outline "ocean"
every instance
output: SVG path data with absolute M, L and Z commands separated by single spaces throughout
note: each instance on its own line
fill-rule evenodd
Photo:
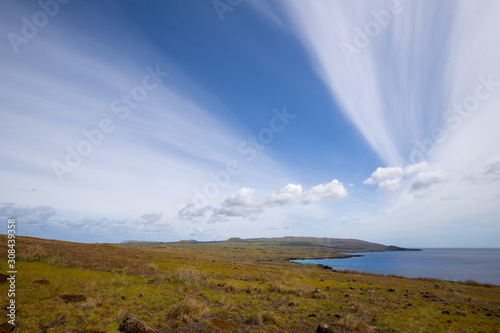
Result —
M 468 248 L 425 248 L 420 251 L 398 251 L 347 253 L 364 256 L 344 259 L 297 260 L 293 262 L 319 264 L 329 266 L 336 270 L 352 270 L 386 275 L 393 274 L 412 278 L 421 277 L 436 278 L 444 280 L 459 281 L 474 280 L 481 283 L 488 283 L 500 285 L 500 248 L 482 248 L 478 249 Z

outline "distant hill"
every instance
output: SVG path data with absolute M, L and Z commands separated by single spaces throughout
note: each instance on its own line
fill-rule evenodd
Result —
M 315 248 L 326 250 L 331 253 L 348 252 L 368 252 L 391 251 L 421 251 L 418 249 L 412 249 L 391 245 L 387 246 L 382 244 L 355 239 L 328 238 L 310 237 L 305 237 L 285 236 L 287 237 L 267 238 L 254 238 L 244 239 L 237 237 L 230 238 L 225 241 L 208 241 L 184 240 L 177 242 L 150 242 L 150 244 L 163 244 L 171 246 L 182 245 L 200 245 L 217 244 L 222 248 L 229 246 L 239 246 L 243 245 L 279 248 L 297 249 L 302 248 L 306 249 Z M 140 244 L 145 242 L 136 242 Z M 130 241 L 126 243 L 134 243 Z
M 288 237 L 270 238 L 253 238 L 249 239 L 231 238 L 226 241 L 227 243 L 235 242 L 254 243 L 262 246 L 269 245 L 292 246 L 315 247 L 326 247 L 332 250 L 347 251 L 361 251 L 365 252 L 372 251 L 419 251 L 419 249 L 409 249 L 391 245 L 389 246 L 381 244 L 355 239 L 328 238 L 308 237 L 302 237 L 286 236 Z

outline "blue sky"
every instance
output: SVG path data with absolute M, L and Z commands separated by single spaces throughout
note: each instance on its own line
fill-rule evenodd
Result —
M 0 6 L 0 160 L 0 219 L 16 218 L 21 235 L 85 242 L 118 242 L 126 240 L 174 241 L 183 239 L 222 240 L 233 237 L 307 236 L 353 238 L 403 246 L 438 247 L 500 247 L 500 84 L 499 3 L 495 1 L 311 1 L 287 0 L 263 1 L 93 1 L 43 0 L 39 2 L 5 1 Z

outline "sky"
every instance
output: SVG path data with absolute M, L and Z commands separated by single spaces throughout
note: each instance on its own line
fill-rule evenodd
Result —
M 500 37 L 500 1 L 444 1 L 236 0 L 106 1 L 50 0 L 32 1 L 4 0 L 0 5 L 0 216 L 6 234 L 8 218 L 15 218 L 18 235 L 83 242 L 214 240 L 261 237 L 304 236 L 360 239 L 384 244 L 411 247 L 500 247 Z

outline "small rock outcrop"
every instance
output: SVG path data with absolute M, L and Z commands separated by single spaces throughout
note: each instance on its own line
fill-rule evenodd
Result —
M 317 327 L 316 332 L 317 333 L 333 333 L 334 331 L 328 324 L 322 323 Z
M 131 318 L 125 318 L 119 326 L 118 330 L 121 332 L 126 333 L 155 333 L 156 331 L 143 322 L 139 320 Z

